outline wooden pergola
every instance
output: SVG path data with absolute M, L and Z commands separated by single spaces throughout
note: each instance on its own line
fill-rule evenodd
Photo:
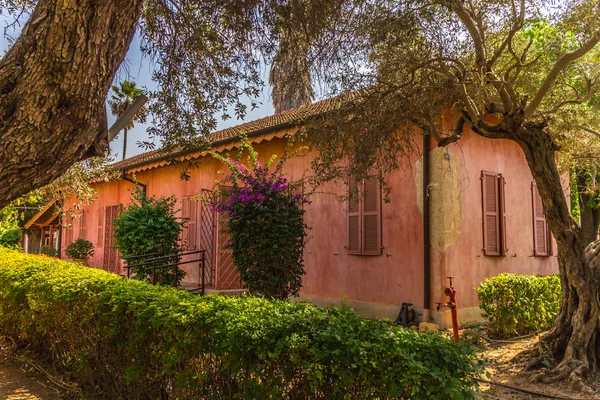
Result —
M 47 245 L 55 247 L 58 253 L 60 240 L 59 237 L 60 233 L 59 222 L 59 214 L 55 207 L 56 200 L 52 200 L 47 204 L 24 225 L 25 231 L 23 241 L 23 247 L 26 252 L 30 252 L 29 249 L 31 248 L 27 231 L 31 229 L 39 229 L 41 233 L 40 237 L 39 248 L 45 245 Z M 57 236 L 57 241 L 53 240 L 55 233 Z

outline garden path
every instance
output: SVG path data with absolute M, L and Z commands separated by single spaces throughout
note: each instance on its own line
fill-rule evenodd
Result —
M 59 390 L 54 388 L 54 386 L 43 377 L 36 373 L 28 370 L 9 361 L 4 360 L 0 360 L 0 399 L 11 400 L 57 400 L 62 398 Z
M 530 336 L 525 338 L 502 341 L 493 341 L 487 345 L 481 356 L 487 358 L 489 362 L 486 372 L 490 374 L 488 380 L 502 383 L 539 393 L 564 399 L 600 399 L 600 393 L 597 382 L 590 382 L 589 387 L 594 393 L 583 393 L 558 384 L 551 385 L 540 383 L 530 382 L 528 375 L 523 372 L 523 364 L 514 361 L 515 356 L 521 352 L 530 349 L 537 343 L 539 336 Z M 508 388 L 481 383 L 481 392 L 476 395 L 479 400 L 541 400 L 545 398 L 529 394 Z

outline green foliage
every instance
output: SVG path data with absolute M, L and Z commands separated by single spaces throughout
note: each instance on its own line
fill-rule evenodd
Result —
M 79 238 L 67 246 L 65 250 L 66 255 L 73 259 L 86 260 L 94 255 L 94 247 L 92 242 L 85 239 Z
M 579 203 L 579 195 L 577 177 L 577 173 L 575 168 L 570 168 L 570 197 L 571 211 L 571 215 L 575 221 L 579 224 L 581 216 L 581 211 Z
M 14 203 L 0 210 L 0 246 L 10 247 L 17 246 L 22 234 L 22 231 L 18 223 L 17 214 Z
M 338 309 L 320 309 L 310 304 L 275 301 L 252 297 L 196 296 L 172 288 L 149 285 L 143 282 L 124 279 L 104 271 L 48 258 L 21 254 L 0 249 L 0 329 L 42 359 L 52 363 L 60 373 L 104 398 L 146 399 L 150 398 L 217 399 L 474 399 L 475 377 L 479 375 L 482 366 L 468 345 L 457 345 L 438 332 L 421 333 L 395 326 L 386 321 L 365 319 L 348 310 Z
M 124 210 L 119 217 L 113 221 L 115 228 L 114 236 L 115 240 L 115 246 L 120 252 L 122 257 L 137 256 L 155 253 L 176 254 L 182 249 L 179 242 L 181 229 L 185 222 L 179 221 L 176 215 L 176 200 L 174 196 L 157 198 L 148 196 L 137 186 L 133 195 L 133 201 Z M 185 275 L 184 271 L 178 268 L 176 274 L 170 268 L 157 272 L 157 283 L 172 284 L 174 279 L 179 283 Z M 146 271 L 145 267 L 133 267 L 132 271 L 136 279 L 145 280 L 151 279 L 151 271 Z M 135 264 L 142 264 L 147 259 L 141 258 L 136 260 Z M 165 264 L 173 262 L 176 258 L 164 261 Z
M 4 246 L 8 247 L 13 246 L 17 246 L 21 238 L 22 232 L 20 228 L 16 227 L 11 227 L 7 229 L 0 229 L 0 246 Z
M 489 332 L 492 336 L 503 338 L 544 331 L 550 328 L 554 322 L 560 308 L 561 300 L 561 289 L 560 280 L 557 275 L 541 276 L 532 275 L 528 276 L 504 273 L 486 280 L 480 284 L 477 290 L 481 308 L 489 321 Z
M 303 219 L 304 214 L 303 203 L 310 203 L 300 194 L 294 194 L 293 189 L 281 172 L 286 155 L 271 172 L 270 168 L 275 159 L 275 155 L 263 166 L 247 137 L 242 137 L 238 159 L 242 157 L 243 152 L 247 149 L 249 166 L 244 166 L 238 161 L 216 154 L 212 155 L 226 164 L 232 172 L 223 182 L 219 182 L 215 197 L 221 200 L 213 205 L 217 212 L 228 213 L 229 217 L 226 230 L 230 238 L 226 246 L 232 248 L 234 263 L 246 287 L 251 293 L 271 298 L 284 299 L 290 296 L 297 296 L 302 285 L 302 278 L 304 274 L 303 255 L 307 228 Z
M 43 246 L 42 246 L 40 250 L 40 254 L 46 255 L 52 257 L 57 257 L 58 255 L 57 251 L 56 250 L 53 246 L 45 245 Z M 75 251 L 73 248 L 72 251 L 74 254 L 79 252 L 80 250 Z M 75 257 L 71 256 L 71 258 L 78 258 L 82 259 L 85 257 Z M 68 247 L 66 251 L 67 253 L 68 249 Z M 92 252 L 93 254 L 93 250 L 92 248 Z M 80 240 L 82 239 L 77 239 Z

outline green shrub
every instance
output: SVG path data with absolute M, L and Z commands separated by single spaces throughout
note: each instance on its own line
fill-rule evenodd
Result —
M 75 260 L 86 260 L 94 255 L 94 247 L 92 242 L 86 239 L 78 238 L 67 246 L 65 250 L 66 255 Z
M 40 254 L 46 255 L 52 257 L 57 257 L 58 254 L 56 249 L 52 246 L 48 245 L 45 245 L 40 248 Z
M 113 221 L 115 228 L 114 236 L 115 240 L 115 246 L 119 251 L 122 257 L 137 256 L 156 253 L 175 254 L 181 250 L 180 240 L 181 228 L 185 223 L 178 220 L 175 207 L 176 201 L 175 196 L 158 198 L 148 196 L 137 186 L 133 195 L 133 202 L 124 209 L 119 218 Z M 157 282 L 169 285 L 173 284 L 175 278 L 178 284 L 185 277 L 185 272 L 178 267 L 174 275 L 172 268 L 156 272 Z M 151 280 L 152 272 L 146 270 L 147 266 L 131 268 L 133 277 L 140 280 Z M 145 260 L 157 256 L 151 256 L 147 258 L 139 258 L 135 260 L 135 265 L 143 264 Z M 177 256 L 172 259 L 163 260 L 164 265 L 176 262 Z
M 22 234 L 22 230 L 18 227 L 14 227 L 3 231 L 0 228 L 0 246 L 9 247 L 13 246 L 17 246 L 21 238 Z
M 531 275 L 529 276 L 504 273 L 486 280 L 480 284 L 477 290 L 481 308 L 484 312 L 483 316 L 489 319 L 489 332 L 492 336 L 503 338 L 545 331 L 551 327 L 560 309 L 561 297 L 561 290 L 560 279 L 558 275 L 540 276 Z
M 0 329 L 42 359 L 50 360 L 61 373 L 104 398 L 146 399 L 150 398 L 213 399 L 472 399 L 481 365 L 470 348 L 463 344 L 456 345 L 438 332 L 419 333 L 381 320 L 369 320 L 343 309 L 320 309 L 310 304 L 268 300 L 254 297 L 195 296 L 173 288 L 150 285 L 141 281 L 129 280 L 103 271 L 44 257 L 27 255 L 0 249 Z
M 227 229 L 230 238 L 227 246 L 231 248 L 235 265 L 245 286 L 252 294 L 277 299 L 285 299 L 290 296 L 298 296 L 301 286 L 304 273 L 303 256 L 307 227 L 304 222 L 304 213 L 303 204 L 310 202 L 300 194 L 294 194 L 287 179 L 282 175 L 282 168 L 287 155 L 271 170 L 275 155 L 263 166 L 248 139 L 243 137 L 237 160 L 216 154 L 212 155 L 227 165 L 232 173 L 220 184 L 215 197 L 222 200 L 212 205 L 217 212 L 224 212 L 229 214 Z M 245 149 L 248 153 L 248 165 L 244 166 L 239 162 Z

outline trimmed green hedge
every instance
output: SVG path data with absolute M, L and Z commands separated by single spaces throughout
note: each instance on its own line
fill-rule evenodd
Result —
M 493 336 L 503 338 L 545 331 L 552 326 L 559 311 L 562 296 L 561 291 L 560 279 L 558 275 L 540 276 L 532 275 L 528 276 L 504 273 L 486 280 L 480 284 L 477 290 L 481 308 L 484 312 L 483 316 L 489 319 L 489 334 Z
M 320 309 L 309 304 L 267 300 L 251 297 L 195 296 L 171 288 L 153 286 L 94 269 L 42 256 L 33 256 L 0 249 L 0 330 L 80 384 L 103 398 L 146 399 L 150 398 L 255 399 L 388 399 L 392 398 L 429 399 L 472 399 L 481 364 L 466 344 L 456 345 L 439 333 L 429 332 L 424 334 L 393 326 L 389 322 L 365 319 L 346 309 Z

